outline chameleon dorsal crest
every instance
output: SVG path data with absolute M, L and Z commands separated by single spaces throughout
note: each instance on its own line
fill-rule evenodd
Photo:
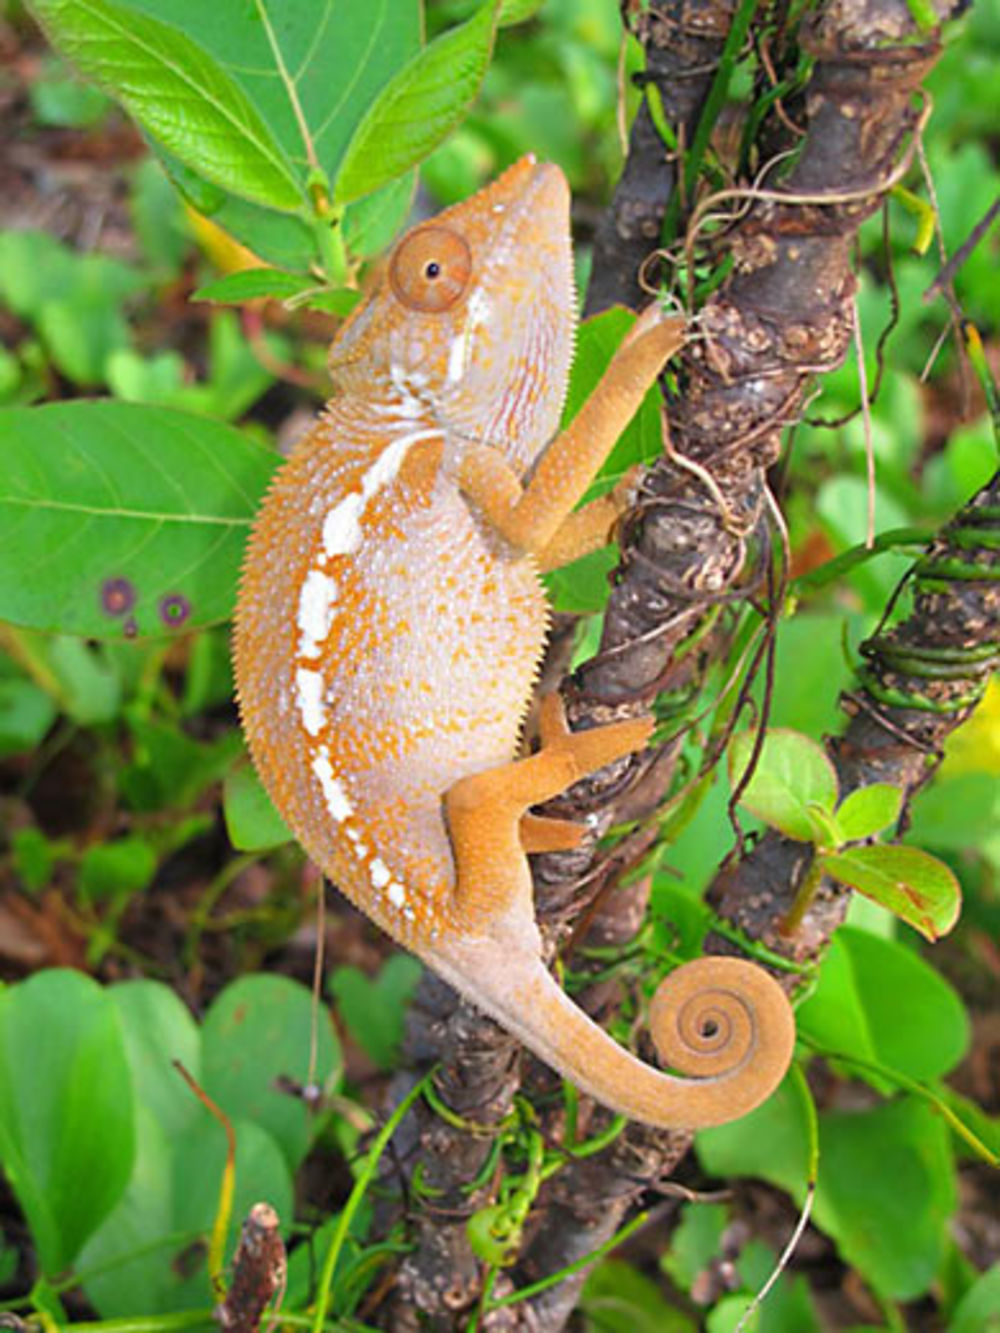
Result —
M 381 282 L 343 325 L 329 352 L 336 396 L 277 474 L 255 524 L 244 568 L 236 620 L 234 668 L 250 751 L 272 798 L 309 855 L 366 914 L 573 1082 L 606 1105 L 654 1125 L 697 1127 L 735 1119 L 769 1096 L 790 1061 L 795 1029 L 784 993 L 765 972 L 740 959 L 703 959 L 671 973 L 653 1001 L 653 1035 L 662 1059 L 693 1079 L 662 1073 L 619 1046 L 566 997 L 543 964 L 526 852 L 578 845 L 581 828 L 528 813 L 580 778 L 643 747 L 652 727 L 642 718 L 572 733 L 556 695 L 542 701 L 540 751 L 518 759 L 519 738 L 545 644 L 549 613 L 538 572 L 604 544 L 622 502 L 613 496 L 575 507 L 682 335 L 681 322 L 647 309 L 571 425 L 558 434 L 574 334 L 568 187 L 559 170 L 528 157 L 474 196 L 409 231 L 395 246 Z

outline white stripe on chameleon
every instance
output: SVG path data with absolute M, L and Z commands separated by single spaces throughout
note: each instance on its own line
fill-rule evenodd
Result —
M 472 331 L 489 320 L 492 312 L 492 307 L 489 296 L 481 286 L 474 291 L 468 302 L 466 329 Z
M 328 512 L 324 520 L 322 533 L 324 548 L 327 556 L 345 555 L 353 553 L 361 543 L 360 517 L 365 505 L 365 498 L 361 493 L 355 492 L 345 497 L 341 502 Z
M 360 522 L 367 502 L 382 489 L 394 480 L 410 448 L 419 441 L 438 437 L 441 433 L 436 429 L 424 429 L 409 432 L 394 440 L 382 450 L 362 478 L 360 492 L 352 492 L 328 512 L 324 520 L 322 534 L 324 548 L 327 556 L 352 555 L 360 545 L 362 537 Z
M 379 858 L 375 858 L 372 862 L 369 868 L 371 880 L 374 887 L 378 889 L 384 888 L 389 882 L 391 878 L 391 873 L 383 861 Z
M 387 895 L 391 903 L 398 908 L 403 907 L 406 897 L 405 890 L 402 884 L 394 880 L 389 886 Z
M 319 672 L 306 668 L 299 668 L 296 673 L 296 701 L 303 725 L 310 735 L 317 736 L 322 729 L 326 712 L 323 699 L 324 687 L 324 680 Z
M 450 342 L 447 375 L 448 382 L 453 384 L 458 382 L 464 375 L 467 345 L 468 326 Z
M 328 810 L 335 822 L 342 823 L 353 814 L 354 808 L 341 782 L 334 776 L 327 747 L 322 746 L 312 763 L 312 769 L 320 783 Z
M 301 636 L 298 653 L 300 657 L 311 658 L 317 655 L 330 630 L 338 591 L 336 581 L 317 568 L 311 568 L 308 573 L 302 587 L 299 600 L 297 621 Z

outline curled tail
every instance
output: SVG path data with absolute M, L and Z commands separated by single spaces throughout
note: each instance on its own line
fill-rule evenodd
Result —
M 687 1076 L 679 1078 L 648 1065 L 617 1044 L 562 991 L 541 960 L 526 951 L 476 947 L 479 942 L 465 941 L 459 947 L 427 957 L 431 965 L 547 1064 L 604 1105 L 631 1118 L 657 1127 L 694 1129 L 722 1124 L 742 1117 L 764 1101 L 776 1088 L 791 1061 L 795 1036 L 794 1018 L 786 995 L 764 970 L 746 961 L 729 957 L 706 957 L 687 964 L 670 974 L 656 991 L 651 1008 L 651 1031 L 660 1059 Z

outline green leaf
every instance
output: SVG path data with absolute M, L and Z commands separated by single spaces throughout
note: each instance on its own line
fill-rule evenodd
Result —
M 120 1016 L 135 1093 L 145 1108 L 153 1113 L 162 1129 L 171 1136 L 191 1124 L 201 1112 L 201 1105 L 173 1065 L 178 1060 L 195 1079 L 200 1079 L 201 1055 L 201 1037 L 193 1017 L 174 991 L 162 983 L 150 980 L 132 980 L 110 986 L 108 993 Z
M 860 841 L 880 832 L 898 819 L 902 803 L 902 791 L 890 784 L 876 783 L 858 789 L 849 794 L 837 809 L 836 821 L 845 842 Z
M 611 1259 L 602 1262 L 588 1277 L 581 1300 L 585 1333 L 695 1333 L 696 1325 L 692 1318 L 674 1308 L 655 1281 L 623 1260 Z
M 616 306 L 580 324 L 562 420 L 564 426 L 570 421 L 593 391 L 606 370 L 615 351 L 636 320 L 632 311 Z M 634 466 L 654 460 L 663 449 L 658 389 L 654 386 L 647 394 L 640 408 L 622 434 L 584 498 L 583 503 L 606 492 Z M 546 574 L 545 581 L 556 610 L 577 613 L 600 611 L 607 601 L 609 577 L 619 558 L 616 550 L 610 546 Z
M 108 114 L 111 108 L 109 100 L 96 88 L 88 86 L 72 75 L 65 63 L 56 58 L 43 62 L 41 75 L 29 81 L 28 95 L 33 114 L 38 124 L 51 127 L 88 128 L 98 125 Z
M 204 1089 L 231 1117 L 251 1118 L 269 1132 L 282 1148 L 290 1170 L 294 1170 L 304 1157 L 317 1125 L 301 1099 L 275 1085 L 280 1078 L 304 1085 L 311 1074 L 308 1067 L 313 1027 L 313 999 L 306 988 L 286 977 L 262 974 L 244 977 L 229 985 L 211 1006 L 204 1020 L 202 1075 Z M 325 1006 L 319 1005 L 316 1024 L 316 1067 L 312 1078 L 322 1088 L 332 1091 L 340 1080 L 342 1056 Z
M 139 1147 L 134 1174 L 123 1200 L 82 1252 L 79 1268 L 96 1271 L 83 1284 L 100 1314 L 108 1319 L 134 1319 L 138 1309 L 146 1316 L 209 1307 L 213 1297 L 205 1265 L 206 1239 L 217 1211 L 227 1142 L 221 1125 L 199 1106 L 196 1120 L 174 1133 L 166 1133 L 155 1117 L 143 1108 L 138 1121 Z M 232 1217 L 240 1220 L 259 1199 L 267 1198 L 284 1222 L 292 1216 L 294 1187 L 279 1147 L 265 1130 L 252 1123 L 238 1120 L 232 1123 L 236 1138 L 236 1175 Z M 228 1248 L 230 1256 L 239 1234 L 238 1225 L 231 1227 Z
M 334 181 L 334 198 L 345 204 L 374 192 L 424 159 L 458 124 L 476 96 L 489 65 L 497 23 L 498 0 L 489 0 L 466 22 L 438 37 L 401 69 L 371 105 L 351 139 Z
M 172 1148 L 173 1230 L 183 1234 L 207 1237 L 217 1212 L 227 1147 L 221 1124 L 205 1115 L 177 1137 Z M 235 1118 L 231 1122 L 236 1137 L 235 1174 L 232 1220 L 244 1219 L 254 1204 L 265 1198 L 273 1207 L 286 1230 L 294 1214 L 294 1187 L 289 1167 L 278 1143 L 262 1122 Z M 198 1246 L 186 1267 L 181 1252 L 179 1268 L 186 1278 L 171 1301 L 173 1308 L 192 1310 L 212 1303 L 213 1293 L 205 1264 L 205 1246 Z M 225 1255 L 230 1259 L 239 1237 L 239 1226 L 231 1225 Z
M 918 848 L 893 845 L 857 846 L 839 853 L 825 853 L 821 859 L 823 868 L 827 874 L 886 907 L 932 942 L 953 928 L 961 907 L 961 892 L 957 879 L 947 865 Z
M 376 978 L 372 980 L 354 966 L 343 966 L 336 969 L 330 978 L 329 989 L 336 1001 L 340 1016 L 351 1035 L 380 1069 L 389 1070 L 394 1067 L 403 1033 L 406 1008 L 422 972 L 420 963 L 409 955 L 394 954 L 387 960 Z
M 304 293 L 300 300 L 294 303 L 297 308 L 299 304 L 307 308 L 319 310 L 343 319 L 361 302 L 362 292 L 351 288 L 331 288 L 321 287 L 311 289 L 308 293 Z
M 243 270 L 229 274 L 200 288 L 192 294 L 191 300 L 235 304 L 241 304 L 250 300 L 262 298 L 272 298 L 283 300 L 311 289 L 316 284 L 306 277 L 278 269 L 261 267 Z
M 673 1231 L 669 1250 L 660 1257 L 660 1265 L 681 1290 L 689 1292 L 696 1279 L 720 1254 L 722 1237 L 728 1223 L 728 1209 L 722 1204 L 694 1203 L 682 1205 L 679 1223 Z
M 836 804 L 838 792 L 836 773 L 821 747 L 804 735 L 783 729 L 768 730 L 762 751 L 752 778 L 740 797 L 740 805 L 789 837 L 802 841 L 813 841 L 819 832 L 809 810 L 810 804 L 832 813 Z M 755 732 L 744 732 L 734 738 L 729 751 L 729 773 L 731 785 L 735 789 L 747 766 L 755 743 Z
M 242 738 L 236 730 L 225 731 L 213 742 L 206 743 L 195 741 L 172 723 L 146 721 L 135 717 L 131 722 L 134 760 L 119 773 L 119 787 L 124 798 L 134 810 L 149 811 L 168 808 L 175 812 L 190 804 L 205 788 L 224 777 L 243 748 Z
M 1000 1333 L 1000 1263 L 996 1263 L 979 1277 L 962 1299 L 947 1327 L 947 1333 Z
M 130 836 L 107 843 L 97 844 L 87 849 L 81 862 L 77 888 L 82 896 L 92 902 L 110 898 L 127 897 L 145 887 L 151 879 L 156 867 L 157 856 L 150 844 L 140 837 Z
M 96 638 L 163 634 L 223 620 L 231 614 L 238 571 L 250 521 L 279 457 L 234 429 L 192 415 L 122 403 L 76 401 L 37 408 L 0 410 L 0 617 L 23 626 Z
M 78 1269 L 87 1276 L 82 1284 L 97 1311 L 105 1318 L 126 1318 L 141 1310 L 147 1317 L 177 1308 L 173 1296 L 178 1286 L 178 1273 L 186 1270 L 183 1261 L 185 1248 L 200 1239 L 196 1234 L 168 1242 L 175 1234 L 172 1158 L 176 1136 L 168 1134 L 153 1113 L 140 1102 L 136 1117 L 136 1150 L 133 1174 L 119 1204 L 87 1242 L 78 1259 Z
M 60 845 L 49 839 L 35 827 L 30 826 L 11 832 L 10 837 L 11 851 L 14 870 L 28 890 L 36 893 L 48 884 L 60 854 Z
M 119 1018 L 105 991 L 84 975 L 67 970 L 44 971 L 0 994 L 0 1161 L 27 1218 L 44 1273 L 54 1275 L 68 1267 L 85 1241 L 121 1198 L 131 1172 L 134 1148 L 134 1108 L 131 1083 Z
M 71 300 L 52 300 L 45 303 L 38 312 L 37 321 L 38 330 L 55 365 L 71 380 L 80 385 L 95 386 L 104 381 L 106 360 L 112 352 L 126 346 L 129 332 L 120 310 L 110 306 L 103 296 L 96 294 Z
M 368 0 L 363 4 L 346 4 L 339 0 L 249 0 L 240 4 L 210 5 L 198 0 L 117 0 L 121 7 L 173 26 L 202 48 L 254 107 L 301 186 L 310 171 L 306 135 L 321 173 L 333 181 L 353 132 L 384 86 L 421 47 L 422 7 L 418 0 Z M 185 162 L 156 134 L 153 143 L 169 175 L 191 204 L 270 263 L 306 274 L 321 261 L 314 220 L 255 203 L 229 188 L 221 191 L 195 154 Z M 375 211 L 357 227 L 350 208 L 342 223 L 353 253 L 364 256 L 381 249 L 405 221 L 413 186 L 413 178 L 393 183 L 372 202 Z
M 535 16 L 542 7 L 544 0 L 502 0 L 499 17 L 499 27 L 511 26 L 523 22 Z
M 859 1271 L 884 1298 L 911 1300 L 926 1292 L 937 1275 L 947 1238 L 947 1224 L 957 1204 L 953 1164 L 947 1127 L 923 1101 L 905 1098 L 864 1113 L 837 1113 L 820 1117 L 820 1173 L 813 1222 L 834 1239 L 845 1262 Z
M 183 31 L 115 0 L 32 0 L 52 42 L 84 72 L 109 91 L 152 134 L 183 161 L 232 193 L 279 209 L 293 211 L 304 204 L 303 188 L 288 158 L 244 91 L 205 49 Z
M 751 1176 L 761 1178 L 787 1191 L 800 1203 L 804 1198 L 809 1172 L 810 1146 L 810 1108 L 805 1104 L 802 1083 L 797 1079 L 786 1076 L 772 1097 L 748 1115 L 727 1125 L 700 1131 L 695 1140 L 696 1153 L 703 1168 L 712 1175 L 724 1179 L 736 1176 Z
M 271 801 L 254 769 L 247 764 L 235 769 L 226 776 L 223 788 L 223 806 L 226 825 L 230 841 L 236 850 L 256 852 L 275 847 L 292 840 L 292 835 Z
M 0 757 L 36 748 L 48 731 L 56 715 L 56 707 L 48 695 L 32 682 L 14 677 L 0 677 Z
M 837 933 L 825 957 L 815 992 L 797 1008 L 797 1024 L 803 1036 L 821 1048 L 876 1062 L 914 1079 L 934 1079 L 955 1068 L 968 1047 L 969 1027 L 964 1007 L 952 987 L 914 952 L 897 943 L 844 926 Z M 877 1086 L 885 1086 L 881 1080 L 873 1079 Z

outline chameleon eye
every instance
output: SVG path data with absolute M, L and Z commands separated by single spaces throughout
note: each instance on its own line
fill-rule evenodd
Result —
M 403 240 L 395 252 L 390 265 L 390 282 L 397 297 L 405 306 L 421 312 L 438 313 L 449 309 L 463 294 L 471 273 L 472 259 L 469 247 L 459 234 L 445 227 L 431 225 L 418 229 Z

